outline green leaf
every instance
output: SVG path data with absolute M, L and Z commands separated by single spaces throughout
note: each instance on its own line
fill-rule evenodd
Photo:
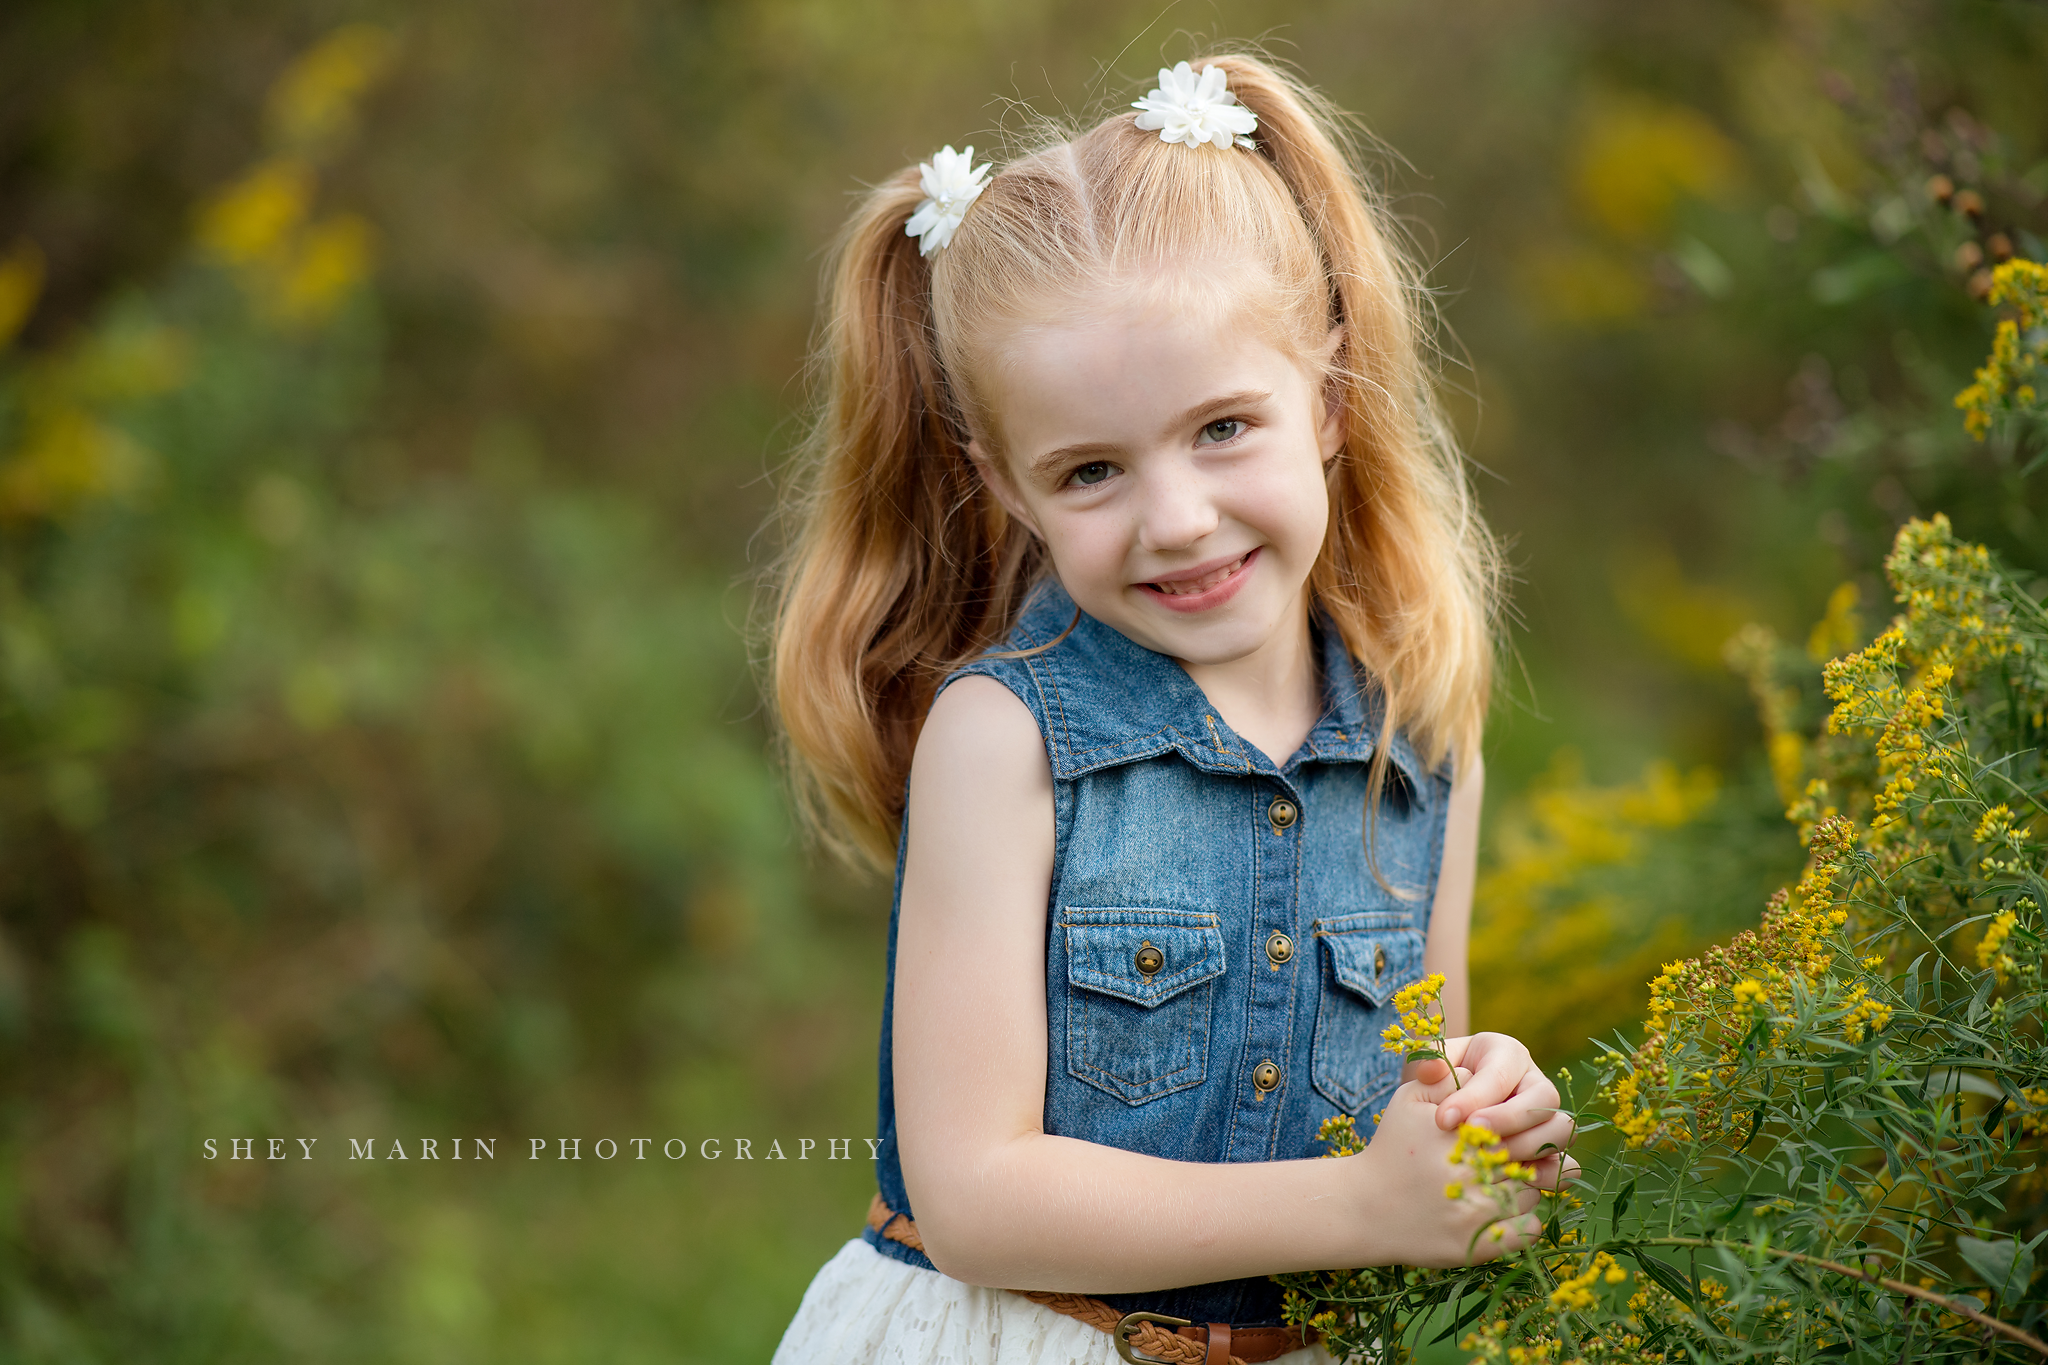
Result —
M 1482 1294 L 1476 1298 L 1472 1305 L 1462 1313 L 1438 1335 L 1431 1339 L 1431 1344 L 1451 1338 L 1468 1327 L 1489 1308 L 1491 1301 L 1488 1296 Z
M 1618 1194 L 1613 1207 L 1612 1218 L 1612 1226 L 1617 1233 L 1620 1222 L 1627 1212 L 1637 1187 L 1637 1178 L 1631 1178 Z
M 2031 1242 L 2024 1248 L 2013 1239 L 1983 1239 L 1959 1234 L 1955 1240 L 1958 1252 L 1970 1266 L 1991 1288 L 1994 1294 L 2004 1297 L 2011 1291 L 2023 1292 L 2031 1280 L 2034 1268 Z
M 1657 1258 L 1640 1251 L 1632 1250 L 1628 1252 L 1644 1273 L 1690 1308 L 1696 1309 L 1696 1304 L 1690 1284 L 1670 1266 Z

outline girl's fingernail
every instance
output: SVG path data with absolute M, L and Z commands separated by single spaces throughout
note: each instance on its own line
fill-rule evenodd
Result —
M 1454 1124 L 1458 1123 L 1462 1117 L 1461 1111 L 1455 1108 L 1445 1109 L 1445 1116 L 1448 1122 Z

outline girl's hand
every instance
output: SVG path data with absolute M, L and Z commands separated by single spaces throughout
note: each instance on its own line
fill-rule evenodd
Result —
M 1521 1251 L 1540 1235 L 1541 1221 L 1533 1212 L 1540 1198 L 1534 1186 L 1517 1186 L 1513 1213 L 1504 1219 L 1497 1197 L 1472 1181 L 1469 1168 L 1449 1164 L 1455 1137 L 1436 1123 L 1437 1102 L 1430 1088 L 1411 1080 L 1394 1093 L 1365 1152 L 1340 1164 L 1355 1167 L 1364 1182 L 1358 1192 L 1362 1207 L 1374 1224 L 1373 1262 L 1444 1268 L 1470 1264 Z M 1459 1199 L 1450 1199 L 1446 1188 L 1456 1182 L 1464 1187 Z
M 1559 1112 L 1560 1096 L 1554 1084 L 1535 1064 L 1526 1047 L 1513 1037 L 1497 1033 L 1481 1033 L 1445 1040 L 1444 1051 L 1458 1066 L 1459 1085 L 1453 1086 L 1445 1064 L 1436 1060 L 1412 1063 L 1404 1070 L 1404 1078 L 1423 1082 L 1423 1094 L 1436 1103 L 1435 1124 L 1445 1132 L 1454 1132 L 1462 1122 L 1473 1122 L 1492 1129 L 1507 1141 L 1508 1151 L 1515 1160 L 1536 1167 L 1541 1185 L 1553 1189 L 1578 1166 L 1561 1155 L 1575 1137 L 1572 1118 Z

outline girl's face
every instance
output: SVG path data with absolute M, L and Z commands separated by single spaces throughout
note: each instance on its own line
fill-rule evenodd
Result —
M 1323 543 L 1329 512 L 1324 469 L 1343 443 L 1342 414 L 1325 402 L 1317 376 L 1249 328 L 1157 308 L 1131 308 L 1076 324 L 1021 326 L 1002 339 L 987 395 L 1004 452 L 1001 471 L 977 441 L 969 451 L 1002 503 L 1045 542 L 1062 585 L 1085 612 L 1148 648 L 1193 665 L 1226 664 L 1296 642 L 1307 625 L 1305 582 Z

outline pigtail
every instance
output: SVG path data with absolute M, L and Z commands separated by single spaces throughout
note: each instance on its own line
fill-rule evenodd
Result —
M 1331 323 L 1344 329 L 1329 375 L 1347 416 L 1346 442 L 1330 474 L 1331 518 L 1325 545 L 1309 580 L 1312 594 L 1381 685 L 1387 733 L 1402 725 L 1433 767 L 1454 751 L 1461 759 L 1475 753 L 1490 692 L 1501 569 L 1498 548 L 1478 512 L 1463 460 L 1435 401 L 1431 370 L 1423 361 L 1430 298 L 1416 270 L 1398 248 L 1399 228 L 1355 171 L 1356 152 L 1343 117 L 1313 92 L 1267 63 L 1227 54 L 1192 63 L 1224 67 L 1231 90 L 1258 117 L 1257 148 L 1282 178 L 1319 245 L 1331 287 Z M 1384 748 L 1374 758 L 1374 789 L 1384 780 Z
M 772 683 L 800 805 L 825 840 L 839 851 L 884 866 L 893 855 L 916 736 L 941 679 L 1006 631 L 1039 567 L 1031 537 L 998 506 L 969 464 L 964 423 L 933 344 L 929 265 L 903 227 L 922 196 L 915 168 L 902 171 L 869 193 L 851 220 L 828 269 L 826 314 L 814 362 L 824 398 L 804 453 L 806 497 L 795 509 L 798 525 L 785 569 L 772 646 Z

